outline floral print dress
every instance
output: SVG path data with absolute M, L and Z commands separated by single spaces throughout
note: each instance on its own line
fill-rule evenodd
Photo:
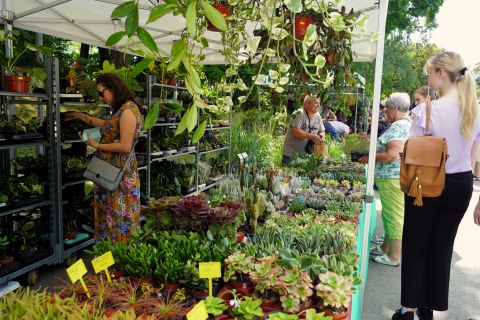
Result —
M 129 154 L 123 154 L 112 152 L 97 150 L 97 157 L 119 168 L 125 168 L 121 183 L 116 191 L 109 191 L 95 185 L 94 190 L 95 236 L 96 241 L 107 238 L 112 242 L 123 241 L 129 238 L 132 228 L 138 227 L 140 218 L 140 184 L 135 153 L 133 152 L 127 164 L 126 164 Z M 128 109 L 133 112 L 137 120 L 136 132 L 134 138 L 134 144 L 138 138 L 138 133 L 142 125 L 142 117 L 136 104 L 132 102 L 127 102 L 114 114 L 108 117 L 103 128 L 103 136 L 101 140 L 102 144 L 114 143 L 120 141 L 120 118 L 123 111 Z

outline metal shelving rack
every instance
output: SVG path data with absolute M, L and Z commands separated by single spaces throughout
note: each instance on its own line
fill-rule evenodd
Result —
M 149 129 L 146 136 L 147 140 L 147 149 L 145 154 L 146 160 L 145 166 L 139 167 L 139 170 L 146 170 L 146 197 L 147 199 L 151 197 L 151 165 L 152 163 L 175 158 L 190 154 L 195 154 L 195 191 L 188 195 L 195 195 L 207 190 L 218 185 L 220 181 L 211 184 L 200 188 L 198 183 L 199 179 L 199 165 L 200 156 L 208 153 L 228 150 L 228 174 L 231 174 L 231 151 L 230 147 L 232 138 L 231 133 L 231 127 L 232 117 L 230 112 L 229 117 L 229 126 L 213 127 L 207 127 L 206 131 L 219 130 L 229 130 L 229 144 L 213 150 L 200 151 L 198 144 L 195 146 L 195 150 L 183 152 L 179 152 L 175 154 L 158 157 L 152 157 L 151 146 L 152 148 L 152 129 Z M 153 75 L 147 78 L 147 109 L 150 110 L 153 104 L 154 99 L 152 89 L 155 87 L 174 89 L 174 98 L 176 98 L 178 90 L 188 90 L 184 87 L 155 83 Z M 156 123 L 153 127 L 168 127 L 175 128 L 180 124 L 177 122 L 172 122 L 170 123 Z M 200 113 L 197 118 L 200 119 Z
M 42 109 L 45 105 L 46 119 L 45 123 L 47 127 L 45 140 L 21 143 L 9 144 L 0 145 L 0 152 L 13 154 L 15 149 L 30 147 L 35 147 L 43 149 L 48 160 L 48 192 L 43 192 L 44 199 L 34 203 L 5 210 L 0 209 L 0 217 L 5 217 L 40 207 L 49 206 L 49 222 L 50 228 L 49 232 L 50 248 L 50 253 L 46 256 L 37 261 L 21 266 L 19 269 L 0 277 L 0 284 L 6 283 L 10 280 L 28 273 L 28 281 L 33 284 L 36 280 L 38 268 L 44 265 L 55 264 L 58 245 L 58 240 L 57 227 L 58 223 L 56 214 L 57 210 L 56 186 L 55 157 L 55 148 L 54 125 L 52 107 L 53 107 L 52 90 L 53 75 L 55 68 L 54 62 L 50 58 L 45 58 L 45 66 L 48 76 L 46 83 L 46 93 L 44 94 L 10 92 L 0 91 L 1 102 L 6 113 L 11 112 L 13 104 L 37 104 L 39 117 L 43 113 Z M 31 98 L 37 98 L 36 102 Z M 10 166 L 6 162 L 5 166 Z M 4 158 L 8 160 L 9 156 Z
M 82 178 L 78 180 L 65 182 L 63 181 L 62 172 L 62 145 L 84 143 L 82 139 L 72 139 L 62 141 L 61 129 L 61 115 L 60 110 L 61 106 L 84 108 L 99 106 L 96 104 L 79 102 L 63 101 L 61 100 L 75 95 L 60 94 L 60 78 L 58 64 L 58 59 L 54 59 L 55 67 L 55 73 L 53 85 L 54 98 L 55 134 L 55 152 L 57 196 L 57 227 L 58 247 L 56 257 L 56 263 L 62 263 L 77 252 L 95 243 L 92 235 L 87 239 L 81 240 L 77 243 L 67 248 L 64 242 L 64 232 L 63 228 L 64 218 L 63 193 L 71 187 L 83 184 L 88 181 Z

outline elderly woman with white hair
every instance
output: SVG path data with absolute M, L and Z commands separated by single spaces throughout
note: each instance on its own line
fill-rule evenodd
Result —
M 410 99 L 408 93 L 392 93 L 386 101 L 386 113 L 387 121 L 392 124 L 377 140 L 376 164 L 375 173 L 375 184 L 379 192 L 382 206 L 382 219 L 385 232 L 385 239 L 382 245 L 372 248 L 371 253 L 374 257 L 375 262 L 390 266 L 400 267 L 402 238 L 404 215 L 404 195 L 400 187 L 400 154 L 403 150 L 405 142 L 409 137 L 411 121 L 407 114 L 410 106 Z M 364 156 L 359 160 L 363 163 L 368 163 L 368 156 Z

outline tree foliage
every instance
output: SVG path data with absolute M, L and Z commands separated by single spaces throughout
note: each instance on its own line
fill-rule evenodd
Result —
M 409 32 L 422 28 L 431 29 L 437 26 L 435 19 L 440 8 L 445 0 L 396 0 L 389 2 L 386 27 L 387 35 L 397 30 Z
M 391 93 L 399 91 L 412 94 L 414 90 L 423 85 L 427 85 L 427 78 L 423 71 L 424 65 L 428 58 L 443 50 L 434 44 L 426 43 L 413 43 L 406 37 L 397 36 L 393 37 L 388 37 L 385 42 L 384 60 L 382 82 L 382 96 L 386 96 Z M 374 71 L 375 67 L 375 63 L 355 63 L 354 66 L 356 71 L 366 78 L 366 88 L 373 96 Z

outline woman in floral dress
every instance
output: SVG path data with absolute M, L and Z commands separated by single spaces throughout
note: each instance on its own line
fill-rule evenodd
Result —
M 100 142 L 89 138 L 85 143 L 97 149 L 96 156 L 119 168 L 125 168 L 121 183 L 116 191 L 108 191 L 99 186 L 95 185 L 94 192 L 94 203 L 96 240 L 108 238 L 113 242 L 123 241 L 129 238 L 132 229 L 138 227 L 140 216 L 140 184 L 135 154 L 132 149 L 138 137 L 138 133 L 142 125 L 142 117 L 139 110 L 139 106 L 134 100 L 133 95 L 123 81 L 118 77 L 112 74 L 102 74 L 96 80 L 98 93 L 102 101 L 112 108 L 113 114 L 103 119 L 97 118 L 80 112 L 70 113 L 65 120 L 79 119 L 95 127 L 102 127 L 102 137 Z M 132 152 L 130 159 L 126 162 L 129 157 L 130 152 Z

